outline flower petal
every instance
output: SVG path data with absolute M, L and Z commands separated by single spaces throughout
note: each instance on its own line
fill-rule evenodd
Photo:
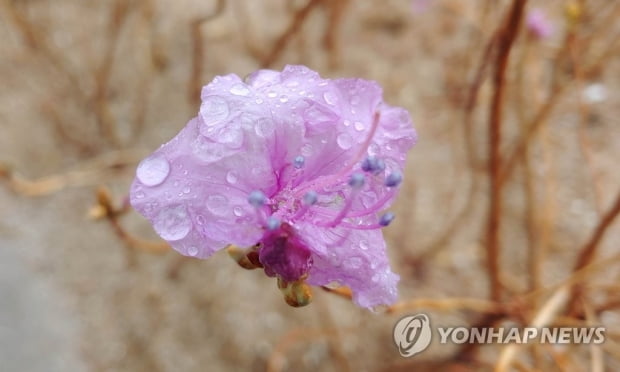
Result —
M 382 305 L 391 305 L 397 300 L 397 284 L 400 277 L 391 271 L 386 251 L 386 245 L 381 230 L 370 230 L 364 231 L 339 228 L 328 229 L 320 228 L 310 224 L 301 224 L 296 226 L 301 237 L 313 237 L 311 244 L 313 264 L 309 272 L 308 283 L 314 285 L 321 286 L 335 282 L 350 287 L 353 292 L 353 300 L 357 305 L 367 308 Z

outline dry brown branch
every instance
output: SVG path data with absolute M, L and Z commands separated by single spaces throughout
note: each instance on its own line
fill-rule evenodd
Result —
M 285 366 L 287 358 L 287 352 L 301 342 L 309 342 L 325 338 L 331 337 L 338 333 L 338 329 L 324 328 L 315 329 L 309 328 L 295 328 L 285 334 L 275 346 L 267 362 L 266 370 L 269 372 L 275 372 L 282 371 Z
M 108 35 L 107 42 L 104 53 L 98 67 L 94 70 L 95 90 L 92 101 L 97 120 L 99 130 L 105 139 L 115 146 L 120 146 L 121 141 L 116 130 L 116 119 L 109 107 L 108 102 L 109 81 L 111 75 L 120 34 L 129 14 L 131 2 L 124 0 L 116 0 L 110 10 L 107 31 Z
M 343 17 L 350 0 L 336 0 L 326 1 L 324 0 L 324 4 L 328 9 L 328 24 L 323 39 L 323 43 L 328 53 L 329 67 L 333 69 L 337 67 L 340 61 L 339 47 L 338 42 L 338 34 Z
M 271 67 L 280 56 L 291 39 L 301 28 L 305 20 L 314 8 L 324 0 L 308 0 L 307 4 L 294 14 L 292 21 L 285 31 L 279 36 L 268 54 L 262 59 L 261 64 L 262 67 L 267 68 Z
M 487 261 L 490 284 L 490 297 L 495 300 L 499 300 L 501 296 L 500 272 L 499 263 L 501 247 L 500 242 L 500 225 L 502 209 L 502 192 L 503 184 L 500 172 L 502 168 L 501 139 L 501 130 L 503 118 L 503 110 L 505 90 L 505 76 L 512 46 L 518 34 L 526 0 L 514 0 L 510 11 L 498 35 L 497 54 L 495 63 L 493 80 L 494 88 L 494 94 L 489 113 L 489 123 L 488 136 L 489 143 L 488 162 L 488 170 L 490 185 L 490 198 L 487 227 Z
M 48 176 L 32 180 L 26 178 L 6 165 L 0 164 L 0 179 L 5 178 L 9 186 L 13 191 L 19 194 L 32 197 L 48 195 L 62 190 L 69 187 L 79 187 L 96 185 L 104 182 L 124 167 L 131 164 L 136 164 L 143 155 L 144 151 L 114 151 L 94 158 L 79 165 L 71 170 Z
M 528 326 L 538 328 L 549 325 L 567 301 L 569 292 L 569 288 L 565 286 L 559 288 L 540 309 L 536 315 Z M 519 350 L 522 346 L 518 344 L 511 344 L 504 348 L 500 354 L 495 369 L 496 372 L 508 371 Z
M 614 202 L 607 212 L 603 215 L 591 236 L 581 249 L 574 268 L 574 272 L 578 272 L 588 266 L 594 259 L 599 246 L 606 232 L 620 212 L 620 193 L 619 191 Z M 582 292 L 580 286 L 575 286 L 571 294 L 571 300 L 569 306 L 569 312 L 573 314 L 579 310 L 578 307 L 580 297 Z
M 190 33 L 192 44 L 192 56 L 191 71 L 188 83 L 188 100 L 193 105 L 198 105 L 200 102 L 200 95 L 203 82 L 202 81 L 204 58 L 204 42 L 201 30 L 201 26 L 206 22 L 215 18 L 222 14 L 225 9 L 226 1 L 224 0 L 218 0 L 212 13 L 195 19 L 190 22 Z
M 499 303 L 492 301 L 482 299 L 470 298 L 455 298 L 437 299 L 419 299 L 405 300 L 389 307 L 386 313 L 398 313 L 408 311 L 423 309 L 431 309 L 437 311 L 450 311 L 467 310 L 485 314 L 501 314 L 506 311 L 506 307 Z
M 114 231 L 127 246 L 132 249 L 136 249 L 155 254 L 162 254 L 170 251 L 170 247 L 165 241 L 150 241 L 135 237 L 125 230 L 119 222 L 119 218 L 130 210 L 129 201 L 126 199 L 120 207 L 115 207 L 110 193 L 105 187 L 100 187 L 97 191 L 97 204 L 90 210 L 90 217 L 98 219 L 105 218 L 110 224 Z M 130 256 L 130 262 L 132 261 L 131 256 L 131 252 L 127 252 Z

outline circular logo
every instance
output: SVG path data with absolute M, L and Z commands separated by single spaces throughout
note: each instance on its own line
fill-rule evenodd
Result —
M 400 355 L 404 357 L 411 357 L 425 350 L 431 342 L 432 334 L 429 317 L 425 314 L 417 314 L 415 315 L 407 316 L 399 320 L 396 324 L 393 331 L 393 335 L 395 343 L 398 348 Z

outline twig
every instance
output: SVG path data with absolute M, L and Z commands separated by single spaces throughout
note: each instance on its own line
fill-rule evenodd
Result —
M 261 62 L 261 66 L 267 68 L 272 66 L 279 57 L 292 37 L 299 31 L 303 23 L 314 8 L 322 2 L 322 0 L 308 0 L 308 3 L 301 9 L 295 13 L 289 26 L 276 41 L 268 54 L 263 59 Z
M 555 292 L 540 309 L 528 327 L 533 327 L 538 328 L 546 326 L 551 323 L 561 308 L 566 302 L 568 298 L 569 288 L 564 286 L 555 291 Z M 504 348 L 501 352 L 494 370 L 497 372 L 507 371 L 516 356 L 521 345 L 515 344 L 511 344 Z
M 447 298 L 445 299 L 417 299 L 401 301 L 391 306 L 387 309 L 387 313 L 397 313 L 414 310 L 423 309 L 431 309 L 437 311 L 445 311 L 468 310 L 480 313 L 489 314 L 503 314 L 506 310 L 506 306 L 496 302 L 487 300 L 472 298 Z
M 505 76 L 511 49 L 518 33 L 524 8 L 527 0 L 514 0 L 506 22 L 499 34 L 497 58 L 495 63 L 494 80 L 494 94 L 489 113 L 489 149 L 488 170 L 490 182 L 490 195 L 489 212 L 487 226 L 487 260 L 490 283 L 490 297 L 495 300 L 499 300 L 501 296 L 500 270 L 499 266 L 500 250 L 500 226 L 502 207 L 502 183 L 500 171 L 502 166 L 501 151 L 501 135 L 502 117 L 505 89 Z
M 192 43 L 192 56 L 191 71 L 188 83 L 188 101 L 194 105 L 198 105 L 200 102 L 200 96 L 202 85 L 202 77 L 204 61 L 204 44 L 201 27 L 204 23 L 217 17 L 224 11 L 226 3 L 225 0 L 218 0 L 212 13 L 195 19 L 190 22 L 190 32 Z
M 608 211 L 603 215 L 590 238 L 580 250 L 580 254 L 577 260 L 574 268 L 574 272 L 578 272 L 589 265 L 595 257 L 597 250 L 606 232 L 620 212 L 620 193 L 619 191 L 614 202 Z M 571 300 L 568 307 L 570 314 L 574 314 L 577 310 L 580 294 L 581 296 L 581 287 L 576 285 L 573 288 L 571 295 Z
M 323 43 L 328 53 L 329 66 L 333 69 L 338 66 L 340 58 L 338 44 L 338 30 L 340 26 L 347 7 L 349 3 L 349 0 L 336 0 L 326 1 L 324 0 L 324 4 L 328 9 L 328 22 L 323 41 Z
M 116 130 L 116 120 L 108 105 L 108 95 L 109 81 L 114 61 L 115 54 L 119 39 L 120 33 L 128 16 L 131 2 L 124 0 L 116 0 L 110 11 L 108 26 L 108 37 L 105 51 L 99 66 L 94 72 L 94 77 L 96 88 L 92 100 L 100 132 L 110 143 L 116 146 L 120 145 L 121 141 Z
M 83 163 L 74 169 L 60 173 L 32 180 L 25 178 L 6 165 L 0 163 L 0 179 L 5 178 L 8 182 L 9 187 L 15 192 L 22 195 L 33 197 L 49 195 L 69 187 L 80 187 L 99 184 L 106 181 L 110 177 L 117 173 L 119 169 L 130 164 L 135 164 L 143 155 L 143 151 L 116 151 L 93 158 L 89 161 Z

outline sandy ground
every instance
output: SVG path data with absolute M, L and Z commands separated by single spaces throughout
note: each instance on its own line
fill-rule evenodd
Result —
M 180 258 L 176 253 L 154 254 L 131 251 L 105 222 L 87 218 L 98 185 L 109 186 L 117 202 L 125 196 L 140 158 L 173 136 L 198 110 L 192 90 L 192 22 L 213 10 L 215 2 L 130 1 L 113 12 L 114 1 L 84 2 L 78 0 L 1 2 L 0 13 L 0 72 L 0 159 L 28 179 L 60 174 L 76 167 L 97 169 L 83 162 L 130 149 L 120 157 L 128 166 L 87 177 L 83 185 L 73 183 L 37 198 L 19 194 L 6 183 L 0 189 L 0 371 L 121 371 L 326 370 L 384 370 L 435 369 L 458 351 L 456 345 L 435 345 L 414 360 L 401 359 L 392 341 L 392 327 L 402 314 L 377 314 L 357 308 L 345 300 L 317 290 L 313 305 L 296 310 L 283 303 L 274 282 L 260 273 L 242 271 L 223 253 L 205 261 Z M 399 218 L 385 231 L 394 268 L 401 276 L 400 299 L 465 297 L 486 298 L 488 289 L 484 257 L 484 229 L 488 190 L 484 168 L 469 169 L 462 129 L 464 96 L 487 37 L 506 7 L 492 6 L 486 22 L 478 23 L 483 2 L 439 1 L 433 6 L 412 8 L 412 1 L 381 1 L 381 5 L 352 0 L 339 22 L 337 54 L 326 53 L 322 39 L 331 13 L 324 6 L 314 10 L 273 66 L 278 69 L 286 63 L 303 63 L 328 76 L 356 76 L 377 80 L 384 88 L 387 102 L 410 109 L 421 141 L 410 154 L 405 184 L 394 210 Z M 532 148 L 535 205 L 540 205 L 538 226 L 547 226 L 548 253 L 542 283 L 555 284 L 569 274 L 578 251 L 618 192 L 620 151 L 617 113 L 620 109 L 618 58 L 613 58 L 583 84 L 601 83 L 608 89 L 604 100 L 589 104 L 586 128 L 591 148 L 589 164 L 579 147 L 581 87 L 574 86 L 563 96 Z M 230 0 L 221 15 L 199 26 L 204 49 L 199 80 L 206 84 L 214 75 L 234 72 L 242 77 L 260 67 L 251 50 L 265 53 L 292 19 L 284 1 L 248 2 Z M 522 187 L 523 173 L 520 167 L 505 189 L 501 263 L 509 294 L 523 292 L 528 284 L 526 205 Z M 526 70 L 528 89 L 540 83 L 537 78 L 553 67 L 549 60 L 561 43 L 563 19 L 560 9 L 551 9 L 558 32 L 550 39 L 535 45 Z M 119 139 L 117 144 L 98 129 L 99 108 L 94 102 L 108 55 L 113 56 L 104 97 Z M 491 96 L 489 81 L 483 84 L 474 118 L 474 150 L 481 163 L 486 153 L 486 105 Z M 437 324 L 469 325 L 479 318 L 476 312 L 427 310 Z M 506 150 L 520 131 L 513 90 L 507 96 Z M 133 211 L 121 220 L 131 234 L 155 240 L 151 226 Z M 618 252 L 618 224 L 612 225 L 598 252 L 600 258 Z M 529 89 L 525 115 L 532 115 L 545 93 Z M 473 180 L 478 184 L 465 217 L 453 232 L 449 228 L 469 199 Z M 618 282 L 618 266 L 601 270 L 601 281 Z M 610 310 L 599 315 L 609 326 L 618 329 L 618 312 Z M 482 359 L 494 361 L 498 348 L 484 347 Z M 580 350 L 572 362 L 582 367 L 587 359 Z M 592 54 L 606 44 L 602 36 Z M 433 249 L 426 259 L 415 260 Z

